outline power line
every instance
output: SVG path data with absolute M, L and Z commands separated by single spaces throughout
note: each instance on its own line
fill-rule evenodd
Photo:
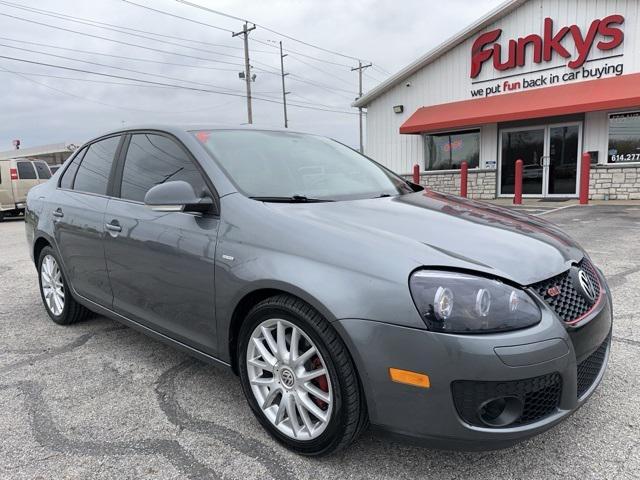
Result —
M 302 103 L 307 103 L 313 105 L 319 105 L 328 108 L 333 108 L 337 109 L 342 107 L 332 105 L 324 104 L 305 96 L 294 92 L 290 92 L 291 95 L 302 99 L 306 101 Z
M 0 58 L 20 62 L 71 71 L 91 74 L 100 76 L 120 79 L 140 82 L 155 85 L 166 86 L 181 89 L 199 92 L 203 92 L 216 94 L 244 98 L 245 95 L 229 92 L 225 92 L 183 85 L 169 84 L 161 82 L 105 73 L 52 64 L 8 56 L 0 55 Z M 352 115 L 357 115 L 356 112 L 343 111 L 326 109 L 294 103 L 290 103 L 289 105 L 307 109 Z M 258 100 L 270 103 L 281 104 L 281 102 L 273 99 L 258 97 L 252 97 Z
M 214 52 L 176 43 L 163 41 L 155 38 L 130 33 L 124 30 L 178 40 L 182 41 L 238 50 L 242 50 L 242 48 L 228 45 L 201 41 L 143 30 L 133 28 L 70 15 L 43 9 L 33 7 L 29 7 L 9 2 L 5 0 L 0 0 L 0 5 L 3 5 L 41 15 L 48 16 L 68 21 L 125 34 L 147 39 L 154 41 L 196 50 L 223 55 L 229 55 L 218 52 Z M 275 54 L 276 52 L 261 50 L 253 50 L 260 53 Z M 237 56 L 234 58 L 243 58 Z
M 347 93 L 355 96 L 357 93 L 353 92 L 339 88 L 334 87 L 326 84 L 305 79 L 305 77 L 302 77 L 294 73 L 290 73 L 291 77 L 296 81 L 312 85 L 325 90 L 329 92 L 337 94 L 338 91 Z M 339 95 L 342 97 L 352 99 L 351 97 L 347 97 L 343 95 Z
M 0 66 L 0 70 L 4 71 L 4 72 L 13 74 L 26 80 L 45 87 L 62 94 L 75 98 L 113 108 L 149 113 L 168 114 L 174 114 L 187 113 L 225 106 L 231 103 L 231 101 L 223 104 L 195 109 L 180 111 L 159 111 L 135 108 L 116 105 L 85 97 L 57 88 L 27 77 L 31 74 L 26 74 L 19 72 L 12 71 Z
M 116 32 L 118 33 L 153 41 L 160 43 L 203 52 L 216 55 L 232 58 L 237 58 L 242 59 L 242 56 L 219 52 L 192 46 L 182 44 L 165 40 L 163 40 L 136 33 L 132 33 L 121 30 L 120 29 L 96 25 L 86 21 L 69 19 L 55 13 L 44 13 L 20 7 L 11 7 L 14 8 L 19 8 L 44 16 L 57 18 L 69 22 L 79 23 L 81 24 Z M 8 4 L 0 2 L 1 4 L 6 6 Z M 17 17 L 19 18 L 24 20 L 24 17 Z
M 44 52 L 37 50 L 30 49 L 8 45 L 0 43 L 0 46 L 38 54 L 82 63 L 129 72 L 162 78 L 176 81 L 189 83 L 216 88 L 220 88 L 226 90 L 234 90 L 228 88 L 216 85 L 178 78 L 155 73 L 150 73 L 138 70 L 121 67 L 85 60 Z
M 103 56 L 127 60 L 152 63 L 166 65 L 211 70 L 237 72 L 237 68 L 228 68 L 199 65 L 195 65 L 179 63 L 167 62 L 144 58 L 124 56 L 93 51 L 64 47 L 43 43 L 5 37 L 0 36 L 0 40 L 6 40 L 18 43 L 22 43 L 30 45 L 40 46 L 58 50 L 62 50 L 85 54 Z
M 1 0 L 0 4 L 32 12 L 45 13 L 58 17 L 87 22 L 98 25 L 113 27 L 124 30 L 129 30 L 134 32 L 141 33 L 188 42 L 211 46 L 233 49 L 238 50 L 242 50 L 242 47 L 238 47 L 230 45 L 220 44 L 208 42 L 165 34 L 143 30 L 112 24 L 91 19 L 64 14 L 38 8 L 25 6 Z M 274 52 L 260 51 L 264 53 L 276 53 Z
M 34 20 L 16 16 L 0 12 L 0 16 L 4 16 L 22 21 L 39 25 L 80 35 L 107 41 L 128 46 L 139 48 L 156 52 L 166 54 L 196 59 L 214 63 L 220 63 L 238 66 L 242 66 L 241 64 L 237 63 L 214 59 L 201 57 L 159 49 L 138 44 L 123 41 L 79 31 Z
M 154 8 L 136 3 L 129 0 L 121 0 L 124 2 L 145 9 L 176 18 L 177 18 L 197 24 L 210 27 L 218 30 L 223 31 L 230 33 L 234 33 L 232 30 L 202 22 L 192 19 Z
M 0 67 L 4 72 L 33 77 L 38 77 L 49 78 L 68 81 L 76 81 L 88 83 L 94 83 L 118 86 L 129 87 L 151 88 L 162 89 L 170 89 L 175 88 L 170 86 L 149 85 L 142 83 L 137 83 L 121 82 L 84 78 L 64 76 L 40 73 L 28 72 L 11 70 Z M 269 91 L 267 92 L 254 92 L 262 95 L 267 94 L 275 94 L 280 92 L 278 91 Z M 340 109 L 340 106 L 330 106 L 322 104 L 318 104 L 330 108 Z M 312 105 L 316 105 L 316 102 L 299 102 L 302 103 L 308 103 Z
M 331 77 L 336 80 L 338 80 L 343 83 L 348 85 L 351 86 L 351 83 L 339 77 L 332 73 L 322 69 L 303 60 L 295 55 L 291 55 L 291 59 L 292 58 L 301 63 L 313 69 Z
M 376 64 L 374 64 L 373 63 L 372 68 L 387 76 L 392 75 L 390 74 L 392 73 Z
M 351 68 L 351 65 L 340 63 L 330 61 L 313 56 L 287 48 L 283 50 L 287 53 L 293 54 L 305 57 L 316 61 L 347 68 Z M 274 48 L 278 48 L 273 45 L 269 44 L 269 40 L 266 41 L 254 38 L 252 41 L 260 44 L 268 46 Z
M 196 8 L 232 19 L 244 22 L 248 22 L 260 27 L 265 30 L 301 44 L 329 53 L 356 61 L 361 60 L 356 57 L 331 50 L 298 39 L 269 28 L 261 24 L 260 24 L 216 10 L 212 9 L 184 0 L 176 0 L 177 2 Z M 121 0 L 130 3 L 129 0 Z
M 174 55 L 175 56 L 200 60 L 212 63 L 218 63 L 242 67 L 244 64 L 208 58 L 151 47 L 134 43 L 123 41 L 59 26 L 0 12 L 0 16 L 4 16 L 25 22 L 47 27 L 50 28 L 110 42 L 142 49 L 159 53 Z M 297 81 L 318 87 L 334 93 L 338 91 L 354 94 L 353 92 L 309 80 L 302 76 L 293 73 L 291 78 L 295 77 Z M 274 68 L 261 62 L 254 61 L 253 64 L 262 65 L 263 68 L 255 68 L 255 70 L 270 74 L 279 75 L 279 72 Z M 121 0 L 128 3 L 152 10 L 157 10 L 150 7 L 143 6 L 127 0 Z M 204 25 L 211 26 L 209 23 Z M 186 46 L 183 48 L 191 48 Z

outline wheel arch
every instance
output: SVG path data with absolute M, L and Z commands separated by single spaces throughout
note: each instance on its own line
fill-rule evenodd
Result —
M 40 253 L 47 246 L 51 247 L 51 248 L 55 249 L 54 243 L 51 238 L 47 238 L 49 237 L 43 233 L 39 233 L 35 238 L 33 245 L 33 251 L 32 249 L 34 263 L 37 265 Z
M 271 286 L 256 285 L 248 291 L 244 292 L 240 299 L 235 304 L 229 322 L 226 350 L 228 353 L 232 370 L 237 376 L 238 372 L 238 354 L 237 349 L 238 337 L 242 323 L 251 309 L 260 302 L 268 298 L 283 294 L 291 296 L 300 300 L 308 304 L 320 313 L 330 323 L 336 320 L 335 316 L 320 302 L 314 297 L 298 288 L 291 285 L 279 283 Z

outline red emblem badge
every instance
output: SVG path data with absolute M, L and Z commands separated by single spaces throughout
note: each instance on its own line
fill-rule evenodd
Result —
M 547 294 L 552 297 L 554 297 L 558 296 L 561 292 L 560 288 L 558 286 L 555 286 L 551 287 L 547 290 Z

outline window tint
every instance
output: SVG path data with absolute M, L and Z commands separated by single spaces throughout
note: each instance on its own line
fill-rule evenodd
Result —
M 131 138 L 124 165 L 121 192 L 121 198 L 136 201 L 143 202 L 146 192 L 154 186 L 169 181 L 183 180 L 192 185 L 196 194 L 200 195 L 206 189 L 206 185 L 200 172 L 194 163 L 179 145 L 174 141 L 164 136 L 153 134 L 134 134 Z
M 81 160 L 86 152 L 87 149 L 85 148 L 76 155 L 72 161 L 72 162 L 64 172 L 60 182 L 60 187 L 66 189 L 73 189 L 73 184 L 74 178 Z
M 107 186 L 111 169 L 116 151 L 121 137 L 118 136 L 99 141 L 90 145 L 78 169 L 73 186 L 73 190 L 99 194 L 103 195 L 107 193 Z
M 51 177 L 51 173 L 48 166 L 45 162 L 39 161 L 35 162 L 33 162 L 38 174 L 39 179 L 48 179 Z
M 23 180 L 32 179 L 36 179 L 36 173 L 34 168 L 31 162 L 27 161 L 20 161 L 16 162 L 17 166 L 18 174 L 19 179 Z

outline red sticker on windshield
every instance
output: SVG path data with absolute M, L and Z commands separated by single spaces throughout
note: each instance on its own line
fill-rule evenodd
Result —
M 202 143 L 207 143 L 210 137 L 211 133 L 212 132 L 206 131 L 200 131 L 195 133 L 196 138 Z

